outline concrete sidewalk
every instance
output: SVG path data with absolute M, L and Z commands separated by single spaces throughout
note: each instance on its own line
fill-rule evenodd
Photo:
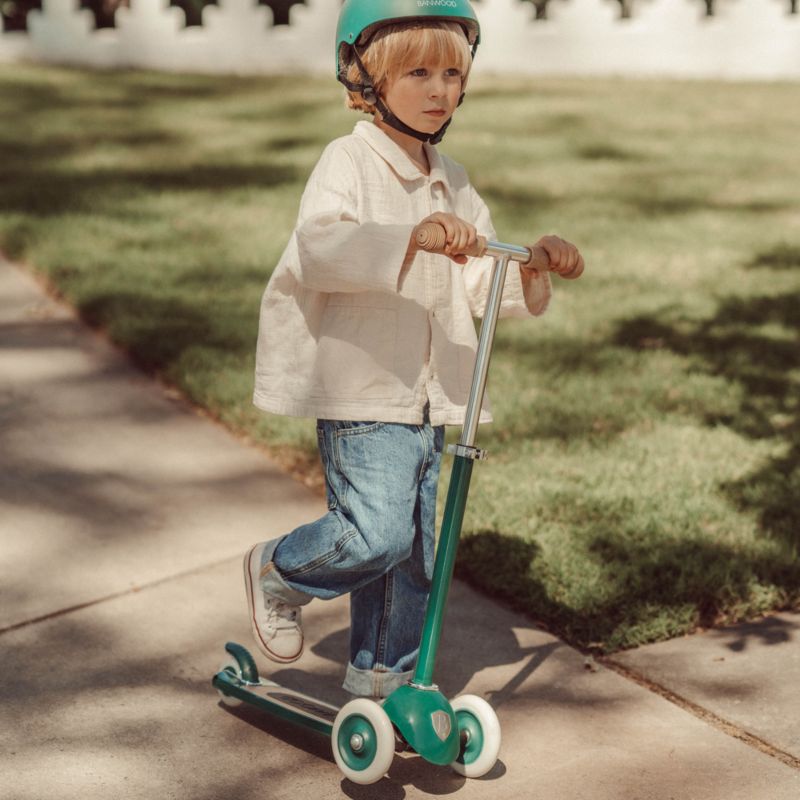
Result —
M 251 645 L 240 574 L 240 556 L 250 543 L 290 528 L 324 509 L 322 500 L 280 472 L 261 452 L 247 447 L 134 370 L 102 338 L 86 330 L 68 310 L 48 299 L 25 272 L 0 261 L 0 749 L 0 798 L 11 800 L 138 798 L 298 800 L 334 796 L 396 800 L 453 794 L 471 798 L 577 800 L 794 800 L 800 796 L 800 615 L 783 615 L 758 623 L 657 645 L 615 657 L 616 666 L 588 665 L 580 653 L 458 583 L 451 598 L 437 678 L 448 697 L 468 691 L 485 697 L 496 708 L 504 734 L 500 762 L 485 779 L 469 781 L 408 754 L 397 756 L 387 778 L 368 788 L 344 781 L 331 757 L 329 741 L 252 711 L 223 708 L 210 684 L 228 639 Z M 348 698 L 340 688 L 347 645 L 348 607 L 346 598 L 310 605 L 304 615 L 310 648 L 298 663 L 284 669 L 257 659 L 263 674 L 336 703 Z

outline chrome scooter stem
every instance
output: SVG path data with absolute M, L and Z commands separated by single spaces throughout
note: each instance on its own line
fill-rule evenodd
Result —
M 475 448 L 475 440 L 485 391 L 492 348 L 509 261 L 514 260 L 527 264 L 532 254 L 527 249 L 489 241 L 486 253 L 494 256 L 495 261 L 480 333 L 471 389 L 467 403 L 465 420 L 459 443 L 450 449 L 455 455 L 434 566 L 434 571 L 416 669 L 411 684 L 420 688 L 432 686 L 432 676 L 440 639 L 446 603 L 449 592 L 474 460 L 483 457 L 483 453 Z
M 468 448 L 474 447 L 487 379 L 492 348 L 510 256 L 505 253 L 495 257 L 490 290 L 485 309 L 478 345 L 472 383 L 466 408 L 465 417 L 459 444 Z
M 483 254 L 493 256 L 495 260 L 489 294 L 484 312 L 473 374 L 473 378 L 465 414 L 465 419 L 459 444 L 454 450 L 461 452 L 458 447 L 473 450 L 484 396 L 492 347 L 497 324 L 509 260 L 527 264 L 531 258 L 531 251 L 527 248 L 488 240 Z

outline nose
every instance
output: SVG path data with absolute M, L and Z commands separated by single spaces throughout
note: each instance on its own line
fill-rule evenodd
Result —
M 446 92 L 447 85 L 444 73 L 437 70 L 436 72 L 432 73 L 428 86 L 429 97 L 434 98 L 444 95 Z

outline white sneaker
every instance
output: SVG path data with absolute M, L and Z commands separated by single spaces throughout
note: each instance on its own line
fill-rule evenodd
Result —
M 298 659 L 303 651 L 303 634 L 301 624 L 301 608 L 284 602 L 264 593 L 260 588 L 261 558 L 266 542 L 254 546 L 244 557 L 244 576 L 252 629 L 259 649 L 270 659 L 280 663 L 289 663 Z

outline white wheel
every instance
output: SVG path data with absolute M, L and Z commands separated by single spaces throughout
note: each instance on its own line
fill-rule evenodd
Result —
M 226 671 L 230 672 L 240 679 L 242 677 L 241 670 L 235 658 L 231 657 L 223 662 L 220 666 L 218 672 Z M 243 704 L 244 701 L 236 697 L 226 694 L 218 689 L 218 693 L 223 704 L 229 707 L 237 707 Z
M 455 714 L 461 740 L 461 749 L 458 757 L 451 765 L 454 771 L 466 777 L 474 778 L 483 776 L 491 770 L 497 761 L 501 743 L 501 733 L 498 719 L 493 708 L 482 698 L 472 695 L 464 695 L 455 699 L 451 704 Z
M 349 780 L 359 784 L 371 784 L 381 779 L 387 772 L 394 756 L 395 739 L 393 726 L 386 713 L 378 703 L 366 698 L 357 698 L 344 705 L 339 711 L 335 720 L 331 737 L 333 754 L 337 764 L 342 772 Z

